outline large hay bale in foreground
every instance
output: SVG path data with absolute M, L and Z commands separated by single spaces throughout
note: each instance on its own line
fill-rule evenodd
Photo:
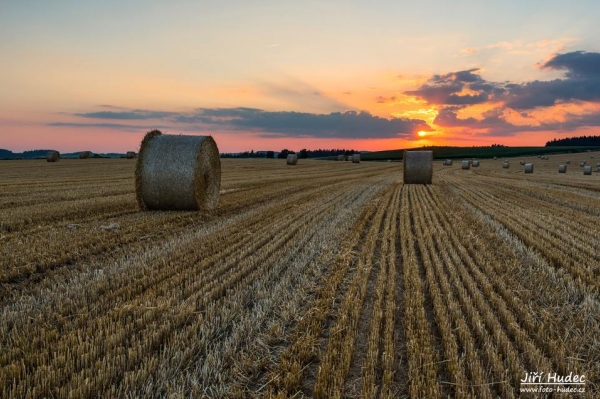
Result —
M 51 150 L 53 151 L 48 151 L 46 154 L 46 158 L 47 162 L 58 162 L 60 159 L 60 153 L 57 151 L 55 151 Z
M 464 170 L 469 170 L 470 168 L 470 161 L 468 160 L 463 160 L 461 164 L 461 168 Z
M 534 165 L 531 163 L 526 163 L 524 166 L 524 173 L 533 173 Z
M 405 150 L 403 157 L 403 179 L 405 184 L 432 184 L 433 168 L 433 151 L 409 151 Z
M 91 154 L 91 152 L 89 151 L 84 151 L 79 154 L 79 159 L 86 159 L 90 158 Z
M 567 165 L 563 164 L 560 164 L 558 170 L 559 173 L 566 173 L 567 171 Z
M 508 169 L 509 167 L 509 163 L 507 162 L 503 162 L 502 166 L 504 169 Z
M 343 155 L 338 155 L 338 156 L 337 160 L 340 161 L 345 161 L 345 156 Z
M 298 157 L 297 154 L 288 154 L 287 159 L 287 165 L 296 165 L 298 161 Z
M 359 154 L 353 154 L 352 157 L 352 162 L 355 163 L 360 163 L 361 159 L 361 155 Z
M 126 158 L 129 159 L 135 159 L 136 157 L 136 153 L 132 151 L 128 151 L 126 154 Z
M 586 175 L 592 175 L 592 169 L 591 165 L 587 165 L 585 166 L 584 167 L 583 174 Z
M 141 144 L 136 165 L 135 180 L 137 201 L 141 209 L 174 210 L 210 210 L 216 207 L 219 196 L 221 180 L 221 166 L 218 148 L 212 136 L 163 135 L 159 130 L 153 130 L 146 134 Z
M 474 167 L 478 167 L 480 164 L 478 160 L 473 160 L 472 162 L 472 166 Z

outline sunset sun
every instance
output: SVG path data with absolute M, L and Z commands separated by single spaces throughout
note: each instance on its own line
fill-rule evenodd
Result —
M 428 133 L 424 131 L 420 131 L 416 134 L 420 137 L 425 137 L 427 134 Z

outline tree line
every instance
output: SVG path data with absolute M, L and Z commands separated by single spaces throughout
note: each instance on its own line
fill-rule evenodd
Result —
M 289 154 L 298 154 L 298 158 L 302 159 L 311 158 L 317 158 L 341 155 L 350 155 L 359 152 L 353 149 L 323 149 L 311 150 L 303 149 L 298 152 L 285 148 L 278 152 L 272 151 L 256 151 L 252 150 L 239 153 L 225 153 L 221 154 L 221 158 L 273 158 L 286 159 Z
M 579 137 L 571 137 L 560 139 L 554 139 L 546 143 L 546 147 L 557 146 L 600 146 L 600 136 L 581 136 Z

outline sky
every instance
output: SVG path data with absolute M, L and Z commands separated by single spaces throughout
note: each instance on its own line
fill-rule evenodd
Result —
M 157 128 L 168 134 L 213 135 L 221 152 L 292 149 L 341 148 L 370 151 L 436 145 L 475 146 L 481 145 L 540 146 L 555 138 L 600 134 L 600 24 L 596 23 L 600 10 L 600 1 L 509 0 L 495 1 L 438 0 L 254 1 L 53 0 L 0 0 L 0 147 L 17 152 L 34 149 L 56 149 L 62 151 L 124 152 L 138 149 L 145 132 Z

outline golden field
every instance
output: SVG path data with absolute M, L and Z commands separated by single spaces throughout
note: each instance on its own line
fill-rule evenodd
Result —
M 518 159 L 510 159 L 510 169 L 502 169 L 502 160 L 481 160 L 481 166 L 464 172 L 456 159 L 452 167 L 435 160 L 433 185 L 403 185 L 401 163 L 349 162 L 300 160 L 296 166 L 285 166 L 285 160 L 223 160 L 220 202 L 215 212 L 139 212 L 134 190 L 134 160 L 119 159 L 0 161 L 0 398 L 268 397 L 525 398 L 520 380 L 529 372 L 585 375 L 585 391 L 575 397 L 600 397 L 600 173 L 595 172 L 600 152 L 523 159 L 535 163 L 534 174 L 524 174 Z M 584 176 L 579 162 L 584 159 L 594 168 L 593 176 Z M 558 174 L 558 163 L 570 158 L 567 174 Z

